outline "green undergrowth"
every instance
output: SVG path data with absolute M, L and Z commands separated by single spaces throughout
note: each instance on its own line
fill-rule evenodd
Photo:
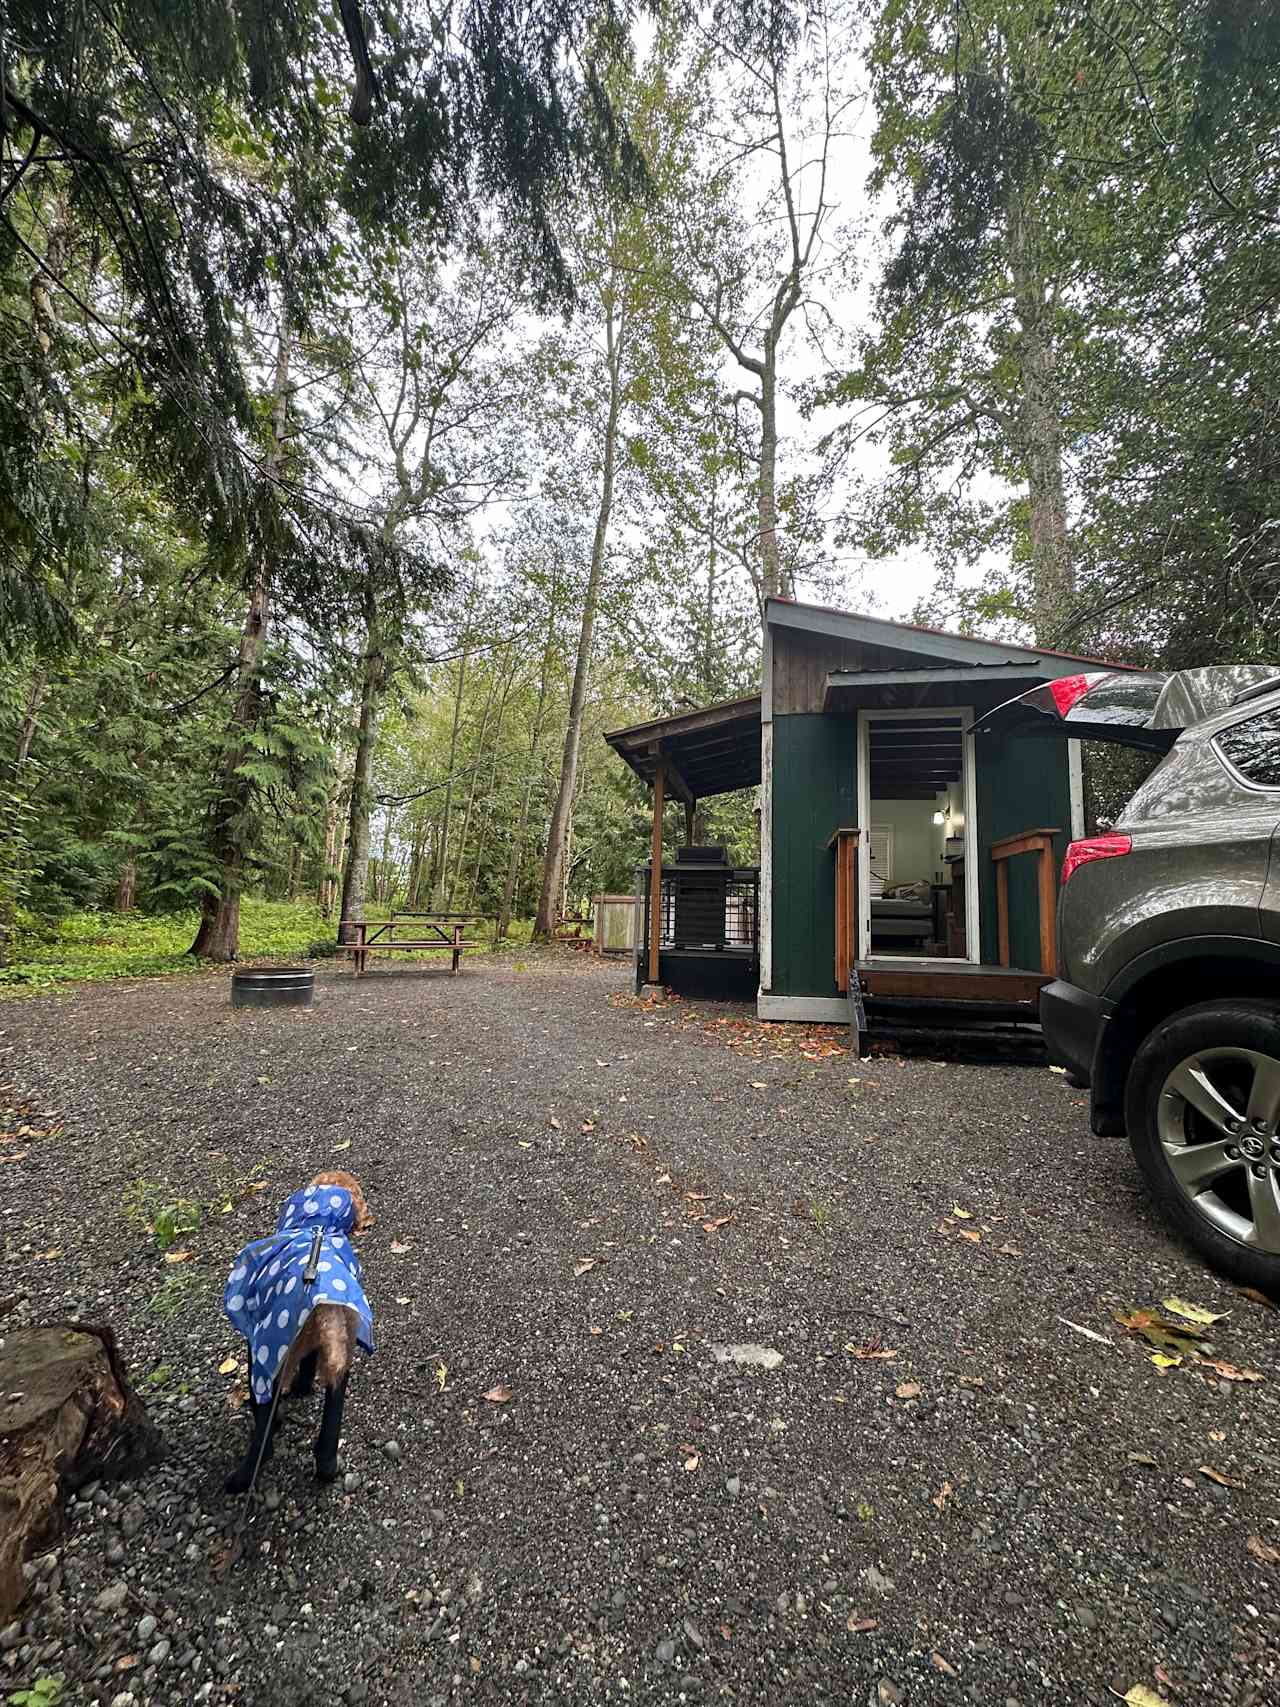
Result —
M 198 972 L 206 965 L 188 954 L 199 921 L 195 912 L 153 916 L 78 910 L 49 925 L 22 920 L 11 946 L 9 963 L 0 968 L 0 996 L 43 991 L 66 983 Z M 319 910 L 309 904 L 265 901 L 246 897 L 241 904 L 240 955 L 245 960 L 284 958 L 297 959 L 329 951 L 335 927 Z
M 71 913 L 51 924 L 22 916 L 10 945 L 9 962 L 0 967 L 0 998 L 45 992 L 64 984 L 200 972 L 209 966 L 187 952 L 196 935 L 198 917 L 193 911 L 159 916 L 125 915 L 88 910 Z M 260 900 L 246 896 L 241 905 L 240 952 L 241 961 L 332 958 L 337 952 L 334 922 L 310 904 Z M 373 956 L 370 964 L 399 964 L 407 960 L 434 960 L 449 954 L 446 950 Z M 532 921 L 513 921 L 505 948 L 529 943 Z M 492 948 L 492 924 L 487 922 L 477 928 L 474 938 L 486 952 Z

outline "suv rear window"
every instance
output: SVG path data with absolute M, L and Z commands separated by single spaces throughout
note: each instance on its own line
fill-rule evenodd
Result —
M 1280 707 L 1233 725 L 1219 732 L 1215 740 L 1218 749 L 1240 775 L 1257 786 L 1280 789 Z

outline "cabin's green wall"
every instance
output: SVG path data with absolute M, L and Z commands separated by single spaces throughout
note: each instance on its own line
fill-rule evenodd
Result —
M 787 995 L 834 995 L 834 854 L 825 844 L 836 827 L 856 824 L 856 727 L 853 719 L 821 714 L 796 714 L 773 718 L 772 796 L 772 993 Z
M 998 740 L 975 737 L 982 962 L 998 964 L 995 868 L 988 853 L 993 842 L 1027 829 L 1056 828 L 1055 858 L 1058 869 L 1070 835 L 1071 816 L 1068 744 L 1061 740 L 1031 737 Z M 1040 969 L 1036 857 L 1022 854 L 1009 863 L 1010 964 L 1029 971 Z
M 857 824 L 856 725 L 854 718 L 810 713 L 773 717 L 772 779 L 772 994 L 822 997 L 834 994 L 834 855 L 825 844 L 836 826 Z M 980 896 L 982 963 L 998 964 L 995 870 L 988 854 L 992 842 L 1026 829 L 1056 827 L 1055 858 L 1059 865 L 1071 833 L 1068 747 L 1064 742 L 1030 738 L 997 741 L 975 738 L 975 785 L 978 819 L 978 877 Z M 1038 900 L 1034 857 L 1021 855 L 1009 865 L 1011 962 L 1031 971 L 1039 968 Z

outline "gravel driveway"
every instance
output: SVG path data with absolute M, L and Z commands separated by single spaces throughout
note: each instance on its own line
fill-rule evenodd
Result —
M 61 1135 L 3 1141 L 4 1292 L 29 1294 L 3 1325 L 77 1312 L 111 1321 L 170 1448 L 167 1463 L 141 1483 L 86 1491 L 56 1552 L 36 1564 L 35 1597 L 0 1639 L 0 1690 L 65 1671 L 72 1702 L 299 1704 L 583 1701 L 1107 1704 L 1140 1683 L 1171 1704 L 1280 1701 L 1280 1316 L 1208 1272 L 1153 1219 L 1125 1145 L 1089 1136 L 1082 1096 L 1044 1068 L 847 1056 L 840 1036 L 759 1027 L 728 1006 L 634 1003 L 624 969 L 558 953 L 472 963 L 456 981 L 435 970 L 322 971 L 312 1012 L 232 1013 L 224 975 L 92 989 L 0 1008 L 9 1132 L 63 1123 Z M 320 1491 L 307 1474 L 316 1409 L 302 1408 L 280 1444 L 239 1565 L 214 1574 L 240 1508 L 219 1490 L 248 1430 L 226 1362 L 242 1350 L 220 1309 L 230 1255 L 272 1225 L 283 1197 L 325 1165 L 357 1172 L 379 1220 L 361 1248 L 379 1348 L 351 1383 L 340 1483 Z M 1174 1296 L 1230 1316 L 1210 1331 L 1215 1369 L 1188 1359 L 1166 1370 L 1114 1318 Z M 144 1225 L 145 1213 L 178 1197 L 207 1207 L 168 1263 Z M 715 1356 L 742 1345 L 774 1367 Z

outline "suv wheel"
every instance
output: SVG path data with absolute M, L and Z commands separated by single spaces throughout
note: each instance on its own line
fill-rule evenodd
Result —
M 1264 1002 L 1224 1000 L 1185 1008 L 1157 1026 L 1137 1049 L 1126 1086 L 1126 1117 L 1133 1153 L 1159 1205 L 1191 1244 L 1227 1277 L 1280 1297 L 1280 1008 Z

